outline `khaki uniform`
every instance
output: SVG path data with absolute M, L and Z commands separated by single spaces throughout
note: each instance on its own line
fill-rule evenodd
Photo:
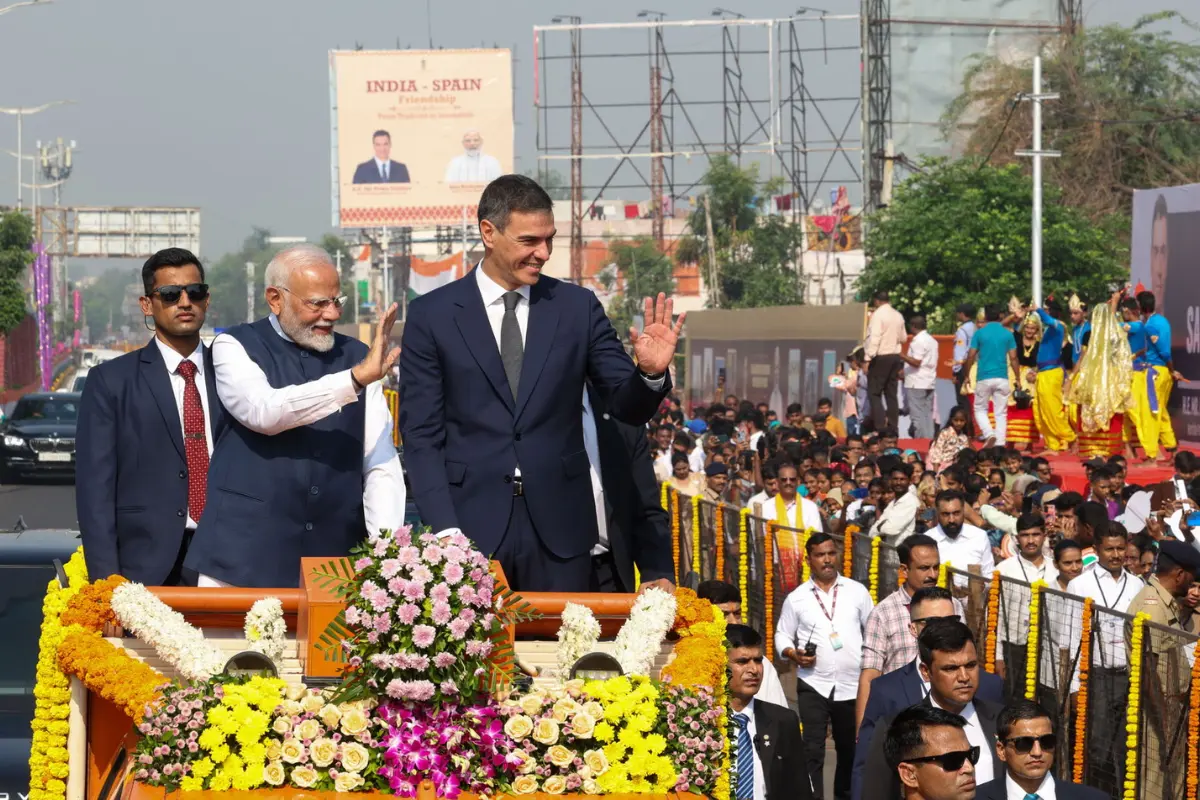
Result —
M 1143 749 L 1138 771 L 1139 796 L 1145 800 L 1172 800 L 1183 796 L 1186 765 L 1187 706 L 1190 680 L 1190 666 L 1182 651 L 1183 639 L 1165 631 L 1147 627 L 1144 635 L 1141 695 L 1142 699 L 1141 738 Z M 1127 612 L 1131 617 L 1143 612 L 1149 615 L 1150 623 L 1184 633 L 1188 631 L 1191 615 L 1152 575 L 1148 584 L 1136 595 Z M 1127 654 L 1130 649 L 1131 627 L 1127 625 L 1126 638 Z

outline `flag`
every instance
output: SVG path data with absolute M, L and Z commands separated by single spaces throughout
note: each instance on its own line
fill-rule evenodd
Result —
M 434 262 L 428 262 L 419 258 L 413 258 L 411 264 L 408 295 L 410 300 L 430 292 L 455 280 L 457 276 L 456 268 L 461 264 L 461 255 Z

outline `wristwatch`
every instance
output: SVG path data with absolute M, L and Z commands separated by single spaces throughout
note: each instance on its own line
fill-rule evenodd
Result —
M 654 374 L 650 374 L 640 369 L 639 368 L 639 373 L 645 380 L 652 381 L 657 381 L 663 379 L 667 373 L 663 372 Z

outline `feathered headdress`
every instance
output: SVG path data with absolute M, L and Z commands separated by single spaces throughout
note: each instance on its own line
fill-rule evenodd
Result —
M 1068 307 L 1070 311 L 1083 311 L 1085 307 L 1083 303 L 1078 296 L 1079 295 L 1073 293 L 1070 297 L 1068 303 Z

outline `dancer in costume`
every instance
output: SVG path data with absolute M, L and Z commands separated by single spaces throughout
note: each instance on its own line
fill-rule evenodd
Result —
M 1036 364 L 1037 372 L 1034 387 L 1034 416 L 1037 429 L 1043 438 L 1047 449 L 1058 452 L 1064 451 L 1074 443 L 1075 435 L 1066 412 L 1063 399 L 1064 370 L 1063 366 L 1064 344 L 1066 337 L 1066 328 L 1061 320 L 1062 312 L 1061 304 L 1052 296 L 1046 299 L 1044 307 L 1030 313 L 1042 322 L 1044 330 L 1037 352 Z M 1019 345 L 1019 355 L 1025 349 Z
M 1013 333 L 1016 344 L 1017 374 L 1010 377 L 1013 389 L 1008 410 L 1008 443 L 1020 452 L 1038 442 L 1039 436 L 1039 420 L 1035 417 L 1034 398 L 1038 381 L 1038 366 L 1044 329 L 1042 321 L 1037 313 L 1019 314 L 1024 309 L 1014 301 L 1010 304 L 1019 319 Z
M 1113 295 L 1108 304 L 1097 306 L 1092 312 L 1089 330 L 1081 336 L 1080 356 L 1072 372 L 1066 399 L 1079 410 L 1079 453 L 1084 458 L 1098 456 L 1106 458 L 1122 450 L 1122 426 L 1125 415 L 1132 407 L 1133 356 L 1128 338 L 1117 315 L 1117 308 L 1121 295 L 1119 291 Z

